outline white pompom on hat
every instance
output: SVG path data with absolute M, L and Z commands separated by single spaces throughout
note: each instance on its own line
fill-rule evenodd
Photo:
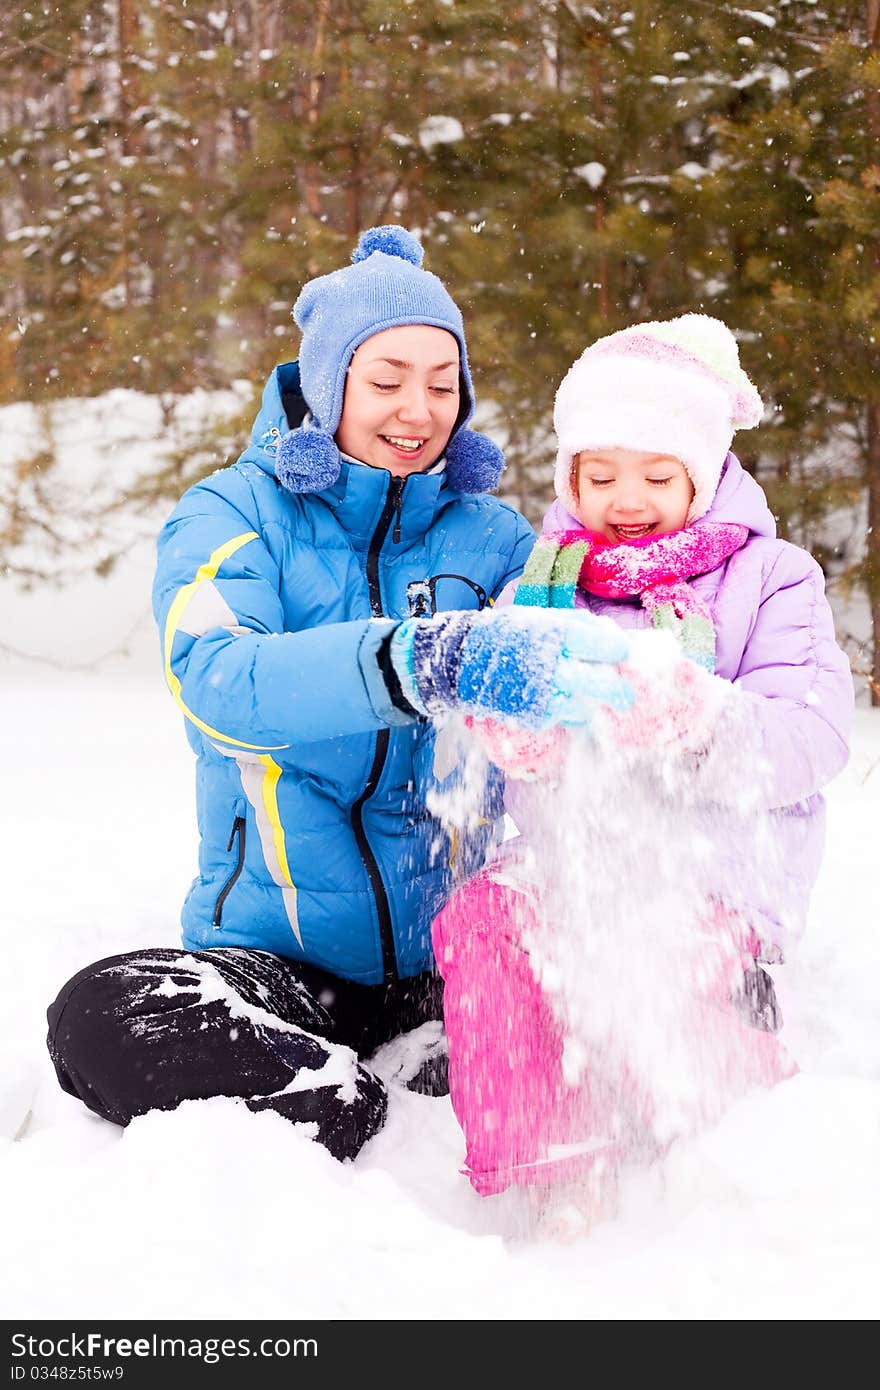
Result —
M 737 342 L 723 321 L 693 312 L 667 321 L 643 322 L 595 341 L 572 366 L 557 391 L 554 413 L 558 447 L 555 483 L 557 495 L 572 513 L 578 509 L 572 485 L 572 461 L 579 451 L 618 448 L 672 455 L 685 466 L 696 491 L 686 520 L 695 521 L 709 511 L 735 431 L 758 425 L 764 408 L 759 393 L 740 366 Z

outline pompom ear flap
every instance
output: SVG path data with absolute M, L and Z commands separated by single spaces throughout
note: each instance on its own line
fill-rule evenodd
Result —
M 497 486 L 504 464 L 503 454 L 499 447 L 486 436 L 462 427 L 450 442 L 446 450 L 446 475 L 449 486 L 460 493 L 479 493 L 491 491 Z
M 334 484 L 340 474 L 341 462 L 339 451 L 332 437 L 320 429 L 301 427 L 284 435 L 279 443 L 275 467 L 276 476 L 282 485 L 293 493 L 321 492 Z
M 276 477 L 283 486 L 293 493 L 320 492 L 332 486 L 338 478 L 341 466 L 339 451 L 332 437 L 321 429 L 301 427 L 283 436 L 278 446 L 275 468 Z M 496 444 L 483 435 L 462 427 L 456 434 L 446 450 L 446 476 L 450 487 L 461 493 L 480 493 L 493 490 L 497 485 L 504 463 L 503 454 Z

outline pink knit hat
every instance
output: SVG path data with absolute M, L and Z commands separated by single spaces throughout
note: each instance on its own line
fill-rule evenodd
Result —
M 577 500 L 572 491 L 571 466 L 575 454 L 587 449 L 620 448 L 672 455 L 682 461 L 696 490 L 687 520 L 695 521 L 709 510 L 735 430 L 757 426 L 763 411 L 762 399 L 740 365 L 736 340 L 723 322 L 707 315 L 687 314 L 667 321 L 642 323 L 596 340 L 571 367 L 557 391 L 554 414 L 558 448 L 555 482 L 556 494 L 570 511 L 577 512 Z

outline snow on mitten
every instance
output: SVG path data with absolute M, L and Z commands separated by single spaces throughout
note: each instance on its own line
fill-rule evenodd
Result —
M 539 730 L 557 724 L 588 725 L 598 707 L 625 709 L 632 699 L 627 682 L 620 675 L 619 664 L 628 655 L 629 643 L 619 627 L 609 619 L 582 613 L 558 613 L 539 609 L 511 607 L 502 611 L 447 612 L 430 619 L 411 618 L 402 622 L 390 638 L 389 655 L 403 695 L 416 712 L 434 717 L 458 709 Z
M 467 728 L 475 734 L 489 759 L 510 778 L 521 781 L 552 780 L 563 766 L 568 737 L 564 728 L 558 725 L 542 730 L 526 729 L 494 719 L 482 719 L 466 716 L 464 721 Z
M 631 634 L 631 653 L 621 671 L 633 693 L 633 700 L 627 709 L 607 712 L 605 727 L 619 746 L 637 749 L 679 749 L 685 752 L 700 753 L 710 745 L 717 720 L 732 691 L 731 683 L 713 675 L 696 661 L 682 654 L 679 644 L 671 633 L 651 629 Z

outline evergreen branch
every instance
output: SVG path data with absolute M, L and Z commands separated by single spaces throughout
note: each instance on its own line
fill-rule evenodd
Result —
M 599 11 L 591 7 L 587 9 L 583 16 L 574 11 L 568 0 L 560 0 L 556 8 L 566 14 L 580 33 L 592 37 L 603 31 L 609 33 L 608 23 Z M 586 22 L 587 17 L 595 22 L 592 28 Z
M 60 52 L 37 40 L 19 43 L 12 48 L 0 53 L 0 63 L 11 57 L 34 50 L 38 50 L 54 58 L 64 65 L 68 64 L 70 60 L 70 55 Z
M 844 34 L 844 30 L 836 30 L 830 35 L 793 30 L 774 23 L 772 30 L 764 28 L 766 32 L 785 37 L 801 43 L 815 51 L 822 52 L 835 38 Z M 716 3 L 715 0 L 690 0 L 691 4 L 703 9 L 708 10 L 726 17 L 732 15 L 753 20 L 753 12 L 735 9 L 725 4 Z

